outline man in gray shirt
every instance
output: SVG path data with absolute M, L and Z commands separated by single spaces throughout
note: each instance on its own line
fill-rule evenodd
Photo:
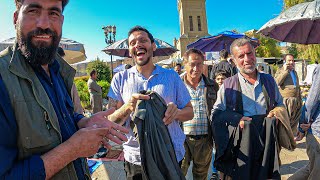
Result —
M 245 121 L 251 121 L 253 116 L 267 117 L 272 118 L 274 114 L 268 112 L 276 107 L 283 106 L 283 100 L 275 81 L 270 75 L 259 73 L 256 69 L 256 58 L 254 49 L 248 40 L 244 39 L 237 39 L 232 44 L 230 48 L 233 57 L 236 63 L 239 73 L 225 80 L 223 85 L 219 89 L 216 103 L 213 107 L 213 112 L 216 111 L 227 112 L 225 111 L 240 112 L 236 109 L 239 107 L 242 116 L 239 122 L 240 129 L 242 131 L 249 127 L 245 126 Z M 235 98 L 238 100 L 241 99 L 241 101 L 234 101 L 235 95 L 239 95 Z M 254 178 L 249 174 L 247 174 L 248 178 Z M 248 137 L 242 136 L 242 141 Z M 234 94 L 235 91 L 240 92 L 239 94 Z M 279 167 L 276 159 L 275 164 Z M 219 147 L 220 146 L 216 141 L 216 145 Z M 213 121 L 217 120 L 213 116 Z M 242 153 L 240 148 L 239 154 Z M 265 96 L 269 94 L 269 98 Z M 256 168 L 251 166 L 250 168 Z M 272 166 L 267 168 L 273 168 Z M 269 178 L 275 178 L 273 177 L 268 177 Z M 221 174 L 222 178 L 223 174 Z

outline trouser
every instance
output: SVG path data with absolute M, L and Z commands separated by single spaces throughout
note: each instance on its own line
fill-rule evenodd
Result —
M 290 177 L 289 176 L 288 180 L 318 180 L 320 177 L 320 148 L 319 139 L 317 140 L 313 134 L 307 133 L 306 138 L 307 156 L 308 154 L 309 159 L 309 163 L 304 167 L 299 170 Z
M 126 173 L 126 176 L 127 180 L 142 180 L 146 179 L 143 174 L 142 167 L 138 165 L 136 165 L 132 163 L 125 161 L 124 164 L 124 169 Z
M 289 117 L 290 121 L 290 125 L 293 133 L 295 135 L 297 134 L 298 124 L 298 123 L 300 119 L 301 112 L 302 106 L 302 101 L 300 97 L 284 97 L 283 100 L 283 102 L 287 110 Z
M 93 113 L 94 114 L 98 112 L 102 111 L 102 96 L 100 95 L 101 96 L 97 95 L 90 95 L 90 101 Z
M 212 138 L 207 135 L 203 135 L 189 136 L 187 135 L 184 145 L 186 151 L 184 159 L 183 158 L 181 167 L 182 171 L 186 176 L 191 161 L 193 161 L 193 167 L 192 169 L 193 179 L 199 180 L 203 180 L 207 179 L 208 169 L 209 169 L 212 155 L 212 146 L 211 139 Z

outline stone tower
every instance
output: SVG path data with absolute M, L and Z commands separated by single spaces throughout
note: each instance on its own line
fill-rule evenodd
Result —
M 208 31 L 207 19 L 206 12 L 206 0 L 178 0 L 177 3 L 178 3 L 178 7 L 180 26 L 180 36 L 178 40 L 174 39 L 174 44 L 176 48 L 180 50 L 180 55 L 182 56 L 186 50 L 186 46 L 202 37 L 207 36 L 209 36 Z

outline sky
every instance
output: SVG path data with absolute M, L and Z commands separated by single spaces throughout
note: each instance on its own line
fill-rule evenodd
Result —
M 117 28 L 116 40 L 127 38 L 127 33 L 132 26 L 140 25 L 146 28 L 157 38 L 172 44 L 174 37 L 178 39 L 180 35 L 179 20 L 176 0 L 141 0 L 137 1 L 127 0 L 70 0 L 64 12 L 63 37 L 75 40 L 84 44 L 88 61 L 95 59 L 97 57 L 104 60 L 108 60 L 111 58 L 103 52 L 101 50 L 107 46 L 104 40 L 105 36 L 101 27 L 114 24 Z M 206 0 L 207 11 L 208 33 L 213 35 L 226 30 L 231 30 L 235 29 L 241 32 L 254 29 L 258 29 L 269 20 L 280 14 L 283 7 L 283 0 L 212 0 Z M 11 37 L 15 36 L 15 30 L 13 24 L 13 14 L 15 10 L 14 0 L 0 0 L 0 42 Z

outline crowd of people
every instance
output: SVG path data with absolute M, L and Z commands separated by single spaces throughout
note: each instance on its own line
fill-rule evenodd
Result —
M 211 179 L 281 179 L 279 154 L 282 147 L 293 151 L 297 143 L 306 135 L 307 153 L 310 160 L 307 166 L 296 172 L 290 179 L 317 179 L 320 175 L 320 147 L 318 139 L 320 134 L 319 123 L 320 116 L 319 65 L 315 70 L 311 89 L 305 104 L 302 103 L 298 77 L 295 68 L 294 57 L 290 53 L 284 56 L 284 64 L 274 77 L 257 69 L 255 50 L 247 39 L 237 39 L 231 45 L 230 50 L 220 51 L 221 61 L 215 64 L 207 75 L 204 71 L 205 58 L 202 51 L 195 49 L 188 49 L 183 56 L 183 63 L 176 66 L 174 71 L 155 65 L 152 61 L 156 47 L 153 36 L 148 30 L 138 25 L 128 31 L 129 52 L 136 65 L 114 75 L 108 94 L 107 111 L 102 111 L 101 88 L 96 82 L 97 73 L 94 69 L 90 74 L 88 85 L 93 113 L 92 117 L 85 117 L 82 111 L 76 110 L 78 99 L 73 81 L 75 70 L 63 60 L 63 54 L 59 53 L 58 48 L 61 37 L 64 18 L 63 11 L 69 0 L 15 0 L 16 8 L 13 19 L 17 37 L 15 45 L 0 52 L 0 179 L 90 179 L 85 157 L 93 156 L 102 145 L 111 149 L 110 141 L 123 145 L 124 157 L 124 168 L 127 179 L 151 179 L 145 172 L 154 172 L 165 179 L 171 170 L 164 167 L 157 168 L 157 164 L 142 164 L 145 150 L 140 148 L 141 139 L 153 132 L 144 132 L 142 137 L 137 136 L 137 131 L 133 116 L 143 119 L 139 104 L 143 101 L 151 100 L 146 91 L 157 93 L 167 108 L 162 113 L 157 111 L 171 138 L 171 144 L 174 150 L 170 155 L 179 166 L 176 170 L 185 176 L 179 178 L 184 179 L 190 165 L 193 161 L 192 173 L 194 179 L 207 179 L 210 164 L 212 168 Z M 170 146 L 162 146 L 165 150 Z

